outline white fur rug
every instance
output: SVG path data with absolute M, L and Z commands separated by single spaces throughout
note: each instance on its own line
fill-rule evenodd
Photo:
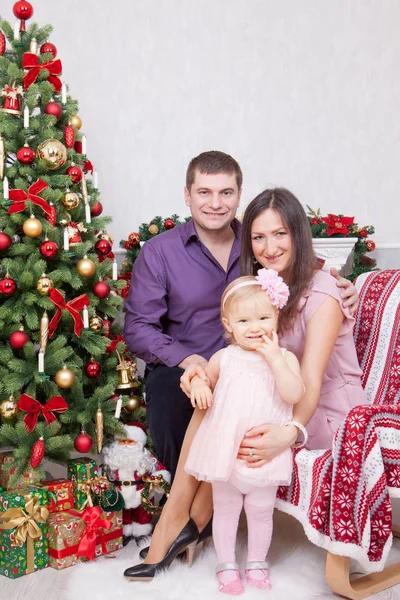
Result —
M 123 577 L 123 571 L 128 567 L 139 562 L 138 555 L 139 549 L 133 541 L 116 555 L 114 559 L 100 558 L 92 563 L 83 563 L 68 569 L 62 600 L 75 600 L 79 598 L 87 598 L 91 600 L 118 600 L 126 597 L 135 600 L 221 600 L 229 596 L 219 593 L 215 576 L 216 557 L 212 546 L 201 554 L 190 569 L 182 562 L 177 560 L 168 571 L 162 574 L 149 583 L 128 582 Z M 314 546 L 306 539 L 300 524 L 288 515 L 275 511 L 275 520 L 273 542 L 268 557 L 272 587 L 270 591 L 246 588 L 243 600 L 260 600 L 264 597 L 270 600 L 331 600 L 339 597 L 332 593 L 325 580 L 325 551 Z M 245 530 L 241 528 L 238 541 L 238 560 L 241 567 L 245 564 Z M 386 591 L 373 598 L 389 598 Z M 396 560 L 399 560 L 399 551 L 396 551 Z

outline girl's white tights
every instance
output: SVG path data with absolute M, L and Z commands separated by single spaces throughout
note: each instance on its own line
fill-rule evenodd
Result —
M 213 539 L 218 559 L 218 563 L 235 562 L 235 547 L 238 524 L 242 508 L 244 507 L 247 519 L 248 535 L 248 557 L 247 562 L 259 562 L 265 560 L 270 546 L 273 527 L 273 511 L 278 487 L 274 485 L 263 487 L 247 486 L 246 488 L 242 485 L 238 488 L 230 482 L 222 482 L 218 481 L 212 483 L 214 512 L 213 521 Z M 234 572 L 226 571 L 223 575 L 225 585 L 236 578 Z M 257 579 L 257 572 L 252 570 L 252 577 Z M 259 578 L 264 577 L 260 570 Z

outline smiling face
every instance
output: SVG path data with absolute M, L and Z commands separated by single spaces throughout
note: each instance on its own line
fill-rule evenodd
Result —
M 267 293 L 257 286 L 250 286 L 253 288 L 244 296 L 232 300 L 222 319 L 225 329 L 232 335 L 234 343 L 238 344 L 243 350 L 255 351 L 262 341 L 262 335 L 270 335 L 272 331 L 277 331 L 278 319 L 279 310 L 273 306 Z
M 288 270 L 292 260 L 292 240 L 291 235 L 279 212 L 271 208 L 269 208 L 264 211 L 253 221 L 251 229 L 251 240 L 254 257 L 259 264 L 263 267 L 277 271 L 280 275 L 284 277 Z
M 197 229 L 201 229 L 205 232 L 218 231 L 223 230 L 229 227 L 235 216 L 240 201 L 241 191 L 238 187 L 236 175 L 227 173 L 207 174 L 196 170 L 194 181 L 189 190 L 186 187 L 184 191 L 186 205 L 189 207 Z

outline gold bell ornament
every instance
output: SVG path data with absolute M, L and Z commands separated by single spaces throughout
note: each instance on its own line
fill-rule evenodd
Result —
M 130 361 L 125 360 L 117 350 L 117 352 L 119 363 L 116 368 L 118 373 L 119 383 L 115 389 L 123 393 L 124 390 L 129 390 L 137 388 L 137 384 L 136 380 L 137 372 L 136 365 Z

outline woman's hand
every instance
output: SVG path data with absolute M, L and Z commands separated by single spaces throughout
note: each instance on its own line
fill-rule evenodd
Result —
M 359 303 L 359 296 L 358 292 L 356 288 L 352 282 L 340 276 L 337 270 L 333 266 L 330 270 L 330 274 L 337 279 L 336 285 L 341 289 L 340 295 L 342 299 L 342 303 L 344 308 L 350 307 L 349 308 L 350 315 L 354 315 L 358 307 Z
M 275 424 L 263 424 L 248 431 L 242 441 L 238 454 L 238 458 L 246 461 L 249 468 L 259 468 L 292 446 L 298 437 L 298 430 L 294 425 L 282 426 Z
M 183 374 L 180 379 L 180 387 L 190 400 L 191 397 L 191 382 L 193 378 L 197 376 L 204 380 L 209 386 L 210 383 L 205 371 L 205 367 L 208 363 L 206 361 L 205 364 L 201 365 L 198 363 L 194 363 L 188 366 L 185 370 Z

